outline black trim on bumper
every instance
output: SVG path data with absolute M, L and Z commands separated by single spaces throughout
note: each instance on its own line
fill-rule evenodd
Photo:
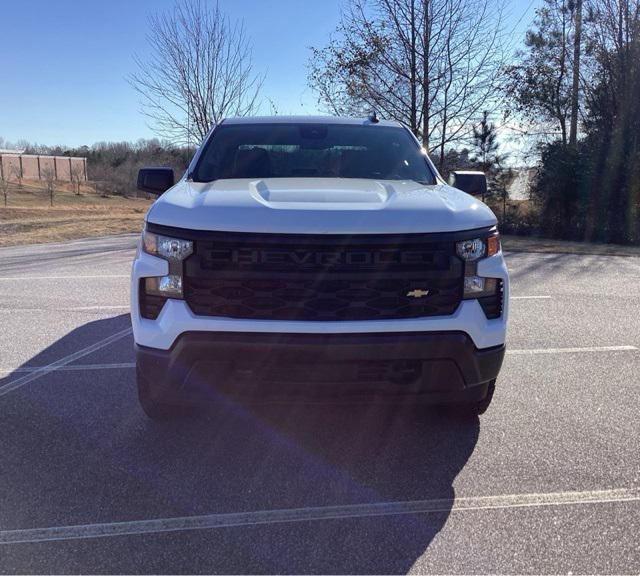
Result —
M 488 383 L 497 377 L 505 352 L 505 345 L 484 349 L 477 349 L 468 335 L 460 332 L 328 334 L 239 333 L 225 332 L 190 332 L 181 335 L 169 351 L 159 350 L 136 345 L 136 357 L 139 375 L 145 379 L 148 389 L 155 399 L 169 403 L 188 404 L 223 396 L 265 400 L 325 399 L 333 401 L 404 398 L 410 397 L 430 402 L 480 401 L 486 396 Z

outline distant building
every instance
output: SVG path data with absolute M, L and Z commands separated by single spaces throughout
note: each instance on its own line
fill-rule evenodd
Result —
M 15 151 L 8 151 L 0 150 L 0 179 L 15 181 L 20 179 L 29 180 L 44 180 L 48 178 L 49 174 L 53 175 L 55 180 L 68 182 L 78 179 L 82 181 L 87 181 L 87 162 L 85 157 L 72 157 L 22 154 Z

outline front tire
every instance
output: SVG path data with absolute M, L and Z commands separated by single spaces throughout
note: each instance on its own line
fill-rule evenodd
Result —
M 144 412 L 151 420 L 158 421 L 169 421 L 183 415 L 185 411 L 182 407 L 157 401 L 151 394 L 150 390 L 150 386 L 148 381 L 141 372 L 140 368 L 136 367 L 136 375 L 138 395 L 139 402 Z
M 492 401 L 495 390 L 496 381 L 494 378 L 489 384 L 487 393 L 486 397 L 482 400 L 476 403 L 475 407 L 477 415 L 481 415 L 485 413 L 488 409 Z
M 460 418 L 476 418 L 487 411 L 492 401 L 495 390 L 496 379 L 489 382 L 486 396 L 483 400 L 467 403 L 455 403 L 442 405 L 441 408 L 445 414 Z

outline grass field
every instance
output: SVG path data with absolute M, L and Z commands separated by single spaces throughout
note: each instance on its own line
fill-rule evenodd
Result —
M 0 196 L 0 246 L 53 242 L 88 237 L 141 231 L 144 215 L 152 201 L 148 200 L 113 196 L 105 197 L 95 193 L 92 187 L 82 186 L 80 195 L 76 195 L 72 190 L 70 184 L 57 184 L 54 196 L 54 205 L 50 206 L 49 194 L 39 183 L 23 182 L 21 189 L 12 184 L 7 196 L 7 206 L 4 205 L 4 197 Z

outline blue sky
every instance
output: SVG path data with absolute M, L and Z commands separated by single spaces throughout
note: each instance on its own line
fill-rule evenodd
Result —
M 0 136 L 9 141 L 25 140 L 49 145 L 60 144 L 74 146 L 102 141 L 134 140 L 154 136 L 140 110 L 138 96 L 124 79 L 134 69 L 133 54 L 143 57 L 147 52 L 146 34 L 149 14 L 170 9 L 174 0 L 23 0 L 3 3 L 0 27 L 2 66 L 0 73 Z M 309 54 L 308 46 L 323 46 L 338 22 L 341 0 L 220 0 L 220 7 L 233 19 L 242 19 L 253 42 L 255 69 L 267 73 L 262 95 L 274 101 L 280 114 L 310 114 L 318 111 L 315 96 L 306 86 L 306 64 Z M 520 38 L 533 17 L 534 9 L 540 0 L 511 0 L 506 28 L 513 29 L 513 38 Z

